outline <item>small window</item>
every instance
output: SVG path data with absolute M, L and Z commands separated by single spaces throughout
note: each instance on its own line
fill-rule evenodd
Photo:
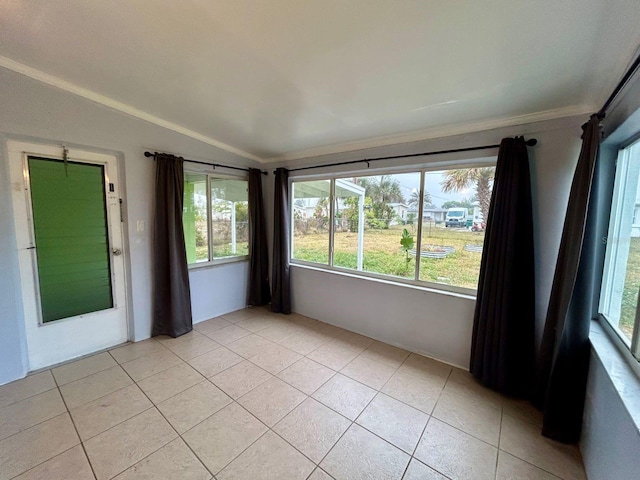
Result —
M 640 209 L 640 141 L 620 151 L 617 164 L 614 191 L 607 243 L 604 274 L 601 294 L 600 313 L 612 326 L 631 349 L 636 358 L 640 358 L 640 349 L 638 345 L 639 328 L 638 296 L 640 288 L 640 225 L 638 225 L 638 213 Z
M 248 256 L 248 183 L 245 179 L 225 178 L 199 173 L 185 172 L 185 180 L 183 221 L 188 265 L 238 257 Z
M 417 284 L 424 282 L 450 286 L 454 289 L 476 289 L 484 240 L 485 220 L 493 186 L 494 166 L 483 166 L 477 168 L 385 174 L 373 176 L 357 176 L 317 180 L 292 180 L 292 260 L 325 265 L 330 267 L 360 272 L 366 276 L 386 276 Z

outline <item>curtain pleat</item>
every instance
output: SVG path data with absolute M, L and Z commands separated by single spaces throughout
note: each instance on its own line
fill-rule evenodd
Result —
M 249 206 L 249 245 L 250 263 L 249 276 L 248 305 L 259 306 L 267 304 L 271 301 L 268 267 L 268 254 L 264 207 L 262 188 L 262 172 L 257 169 L 250 169 L 249 174 L 248 200 Z
M 499 151 L 482 255 L 473 328 L 470 368 L 471 373 L 485 385 L 506 394 L 527 398 L 534 387 L 534 357 L 535 299 L 531 186 L 527 148 L 523 137 L 502 139 Z
M 595 298 L 599 291 L 598 285 L 601 275 L 603 258 L 602 227 L 596 216 L 599 204 L 605 200 L 606 193 L 597 186 L 601 183 L 594 179 L 598 158 L 600 139 L 600 119 L 594 114 L 583 127 L 583 143 L 572 183 L 556 266 L 539 359 L 537 403 L 543 410 L 543 435 L 565 442 L 577 442 L 580 437 L 590 353 L 589 332 L 591 319 L 597 314 Z
M 153 286 L 153 315 L 152 336 L 163 335 L 177 337 L 192 330 L 192 317 L 189 279 L 183 225 L 183 204 L 184 182 L 183 159 L 168 155 L 156 155 L 155 216 L 153 242 L 153 259 L 154 263 Z
M 289 267 L 290 243 L 290 222 L 288 182 L 288 170 L 281 168 L 277 168 L 275 176 L 274 214 L 273 264 L 272 269 L 272 287 L 271 310 L 277 313 L 291 314 L 290 272 Z

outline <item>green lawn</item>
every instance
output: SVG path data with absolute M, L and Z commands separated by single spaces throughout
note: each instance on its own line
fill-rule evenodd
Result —
M 630 339 L 632 338 L 633 329 L 638 301 L 638 294 L 640 287 L 640 238 L 630 238 L 630 247 L 625 282 L 622 297 L 621 313 L 619 327 L 622 332 Z
M 451 229 L 433 225 L 429 228 L 428 223 L 424 228 L 422 243 L 423 251 L 435 246 L 453 247 L 455 251 L 445 258 L 421 258 L 420 279 L 428 281 L 475 289 L 477 285 L 481 253 L 464 251 L 464 245 L 483 245 L 484 233 L 465 230 Z M 397 225 L 385 230 L 365 229 L 364 242 L 363 271 L 409 278 L 413 278 L 415 262 L 413 256 L 408 266 L 400 244 L 403 226 Z M 328 264 L 329 233 L 314 233 L 305 235 L 297 234 L 294 238 L 293 258 L 317 263 Z M 357 234 L 348 232 L 336 232 L 334 243 L 334 265 L 346 268 L 355 269 L 357 265 Z M 414 240 L 418 240 L 414 231 Z

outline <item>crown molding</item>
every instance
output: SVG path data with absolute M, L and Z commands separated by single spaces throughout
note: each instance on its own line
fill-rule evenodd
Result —
M 374 148 L 447 137 L 533 123 L 580 115 L 590 114 L 596 111 L 598 107 L 591 105 L 577 105 L 506 118 L 437 127 L 355 141 L 294 151 L 264 159 L 263 163 L 277 163 L 297 160 L 308 158 Z
M 165 120 L 124 103 L 72 83 L 29 66 L 25 65 L 7 57 L 0 56 L 0 66 L 52 86 L 84 98 L 123 113 L 194 139 L 241 157 L 263 163 L 264 159 L 248 152 L 242 150 L 190 129 L 169 121 Z

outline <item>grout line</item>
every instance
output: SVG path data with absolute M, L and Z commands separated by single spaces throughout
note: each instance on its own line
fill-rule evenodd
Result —
M 73 426 L 77 436 L 79 443 L 81 446 L 86 459 L 89 465 L 94 478 L 97 478 L 93 465 L 84 444 L 77 427 L 74 419 L 69 409 L 63 396 L 57 381 L 54 375 L 54 382 L 55 382 L 60 396 L 67 411 L 66 412 Z

